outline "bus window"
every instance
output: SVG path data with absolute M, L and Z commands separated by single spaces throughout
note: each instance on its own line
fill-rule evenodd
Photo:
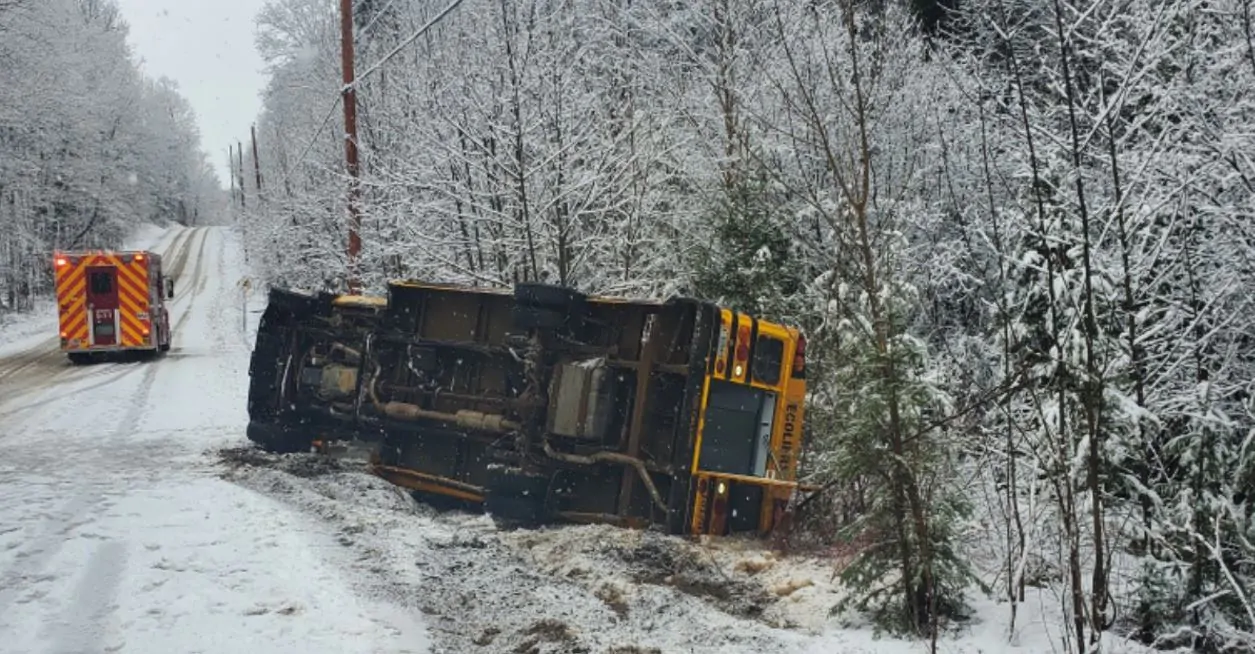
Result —
M 751 364 L 752 379 L 756 382 L 773 386 L 777 385 L 780 380 L 785 344 L 782 340 L 768 336 L 759 336 L 755 345 L 753 360 Z

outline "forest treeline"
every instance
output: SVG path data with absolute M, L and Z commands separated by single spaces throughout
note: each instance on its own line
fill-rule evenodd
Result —
M 54 249 L 116 247 L 129 231 L 144 223 L 193 223 L 206 217 L 224 202 L 217 178 L 201 151 L 194 113 L 171 80 L 145 78 L 127 44 L 127 28 L 113 0 L 0 0 L 0 313 L 30 309 L 34 300 L 51 292 L 51 254 Z
M 1060 644 L 1077 653 L 1104 646 L 1104 633 L 1206 652 L 1255 648 L 1255 531 L 1252 526 L 1253 253 L 1255 43 L 1248 0 L 966 0 L 948 15 L 938 3 L 840 0 L 464 0 L 432 29 L 421 30 L 447 6 L 445 0 L 358 0 L 356 10 L 365 271 L 369 288 L 395 276 L 496 286 L 537 279 L 614 295 L 694 294 L 805 326 L 810 339 L 807 474 L 826 489 L 799 509 L 810 534 L 860 547 L 842 574 L 852 591 L 845 609 L 870 615 L 883 627 L 933 638 L 965 617 L 973 593 L 989 593 L 1004 603 L 1013 627 L 1029 586 L 1056 591 L 1065 617 Z M 260 188 L 249 156 L 240 164 L 254 259 L 277 284 L 342 287 L 346 222 L 337 17 L 333 5 L 315 0 L 271 0 L 259 16 L 258 41 L 271 73 L 258 126 Z

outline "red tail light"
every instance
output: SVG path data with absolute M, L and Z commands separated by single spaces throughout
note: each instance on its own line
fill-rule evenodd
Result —
M 805 363 L 806 339 L 804 335 L 799 334 L 794 356 L 792 376 L 796 378 L 804 378 L 805 374 Z
M 55 265 L 58 267 L 62 267 L 68 264 L 68 260 L 63 257 L 57 257 L 55 260 Z

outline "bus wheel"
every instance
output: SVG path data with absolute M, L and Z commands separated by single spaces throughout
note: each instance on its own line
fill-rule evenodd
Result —
M 550 479 L 547 475 L 527 474 L 517 467 L 494 464 L 488 467 L 487 492 L 483 506 L 499 529 L 510 529 L 524 527 L 536 527 L 548 521 L 548 514 L 545 505 Z
M 484 507 L 499 530 L 511 530 L 521 528 L 535 528 L 545 523 L 547 517 L 541 498 L 517 497 L 489 492 L 485 499 Z
M 312 441 L 303 438 L 299 433 L 295 433 L 281 425 L 255 422 L 250 422 L 246 431 L 247 438 L 268 452 L 280 454 L 303 452 L 308 452 L 311 446 Z

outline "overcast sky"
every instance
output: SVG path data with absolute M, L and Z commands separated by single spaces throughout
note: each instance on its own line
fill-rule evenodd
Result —
M 196 112 L 204 148 L 213 163 L 223 186 L 227 183 L 227 147 L 238 140 L 247 142 L 249 129 L 260 108 L 259 94 L 264 83 L 261 71 L 263 64 L 254 46 L 254 18 L 266 0 L 117 0 L 130 29 L 130 39 L 135 55 L 142 60 L 143 72 L 152 77 L 165 76 L 174 79 Z

